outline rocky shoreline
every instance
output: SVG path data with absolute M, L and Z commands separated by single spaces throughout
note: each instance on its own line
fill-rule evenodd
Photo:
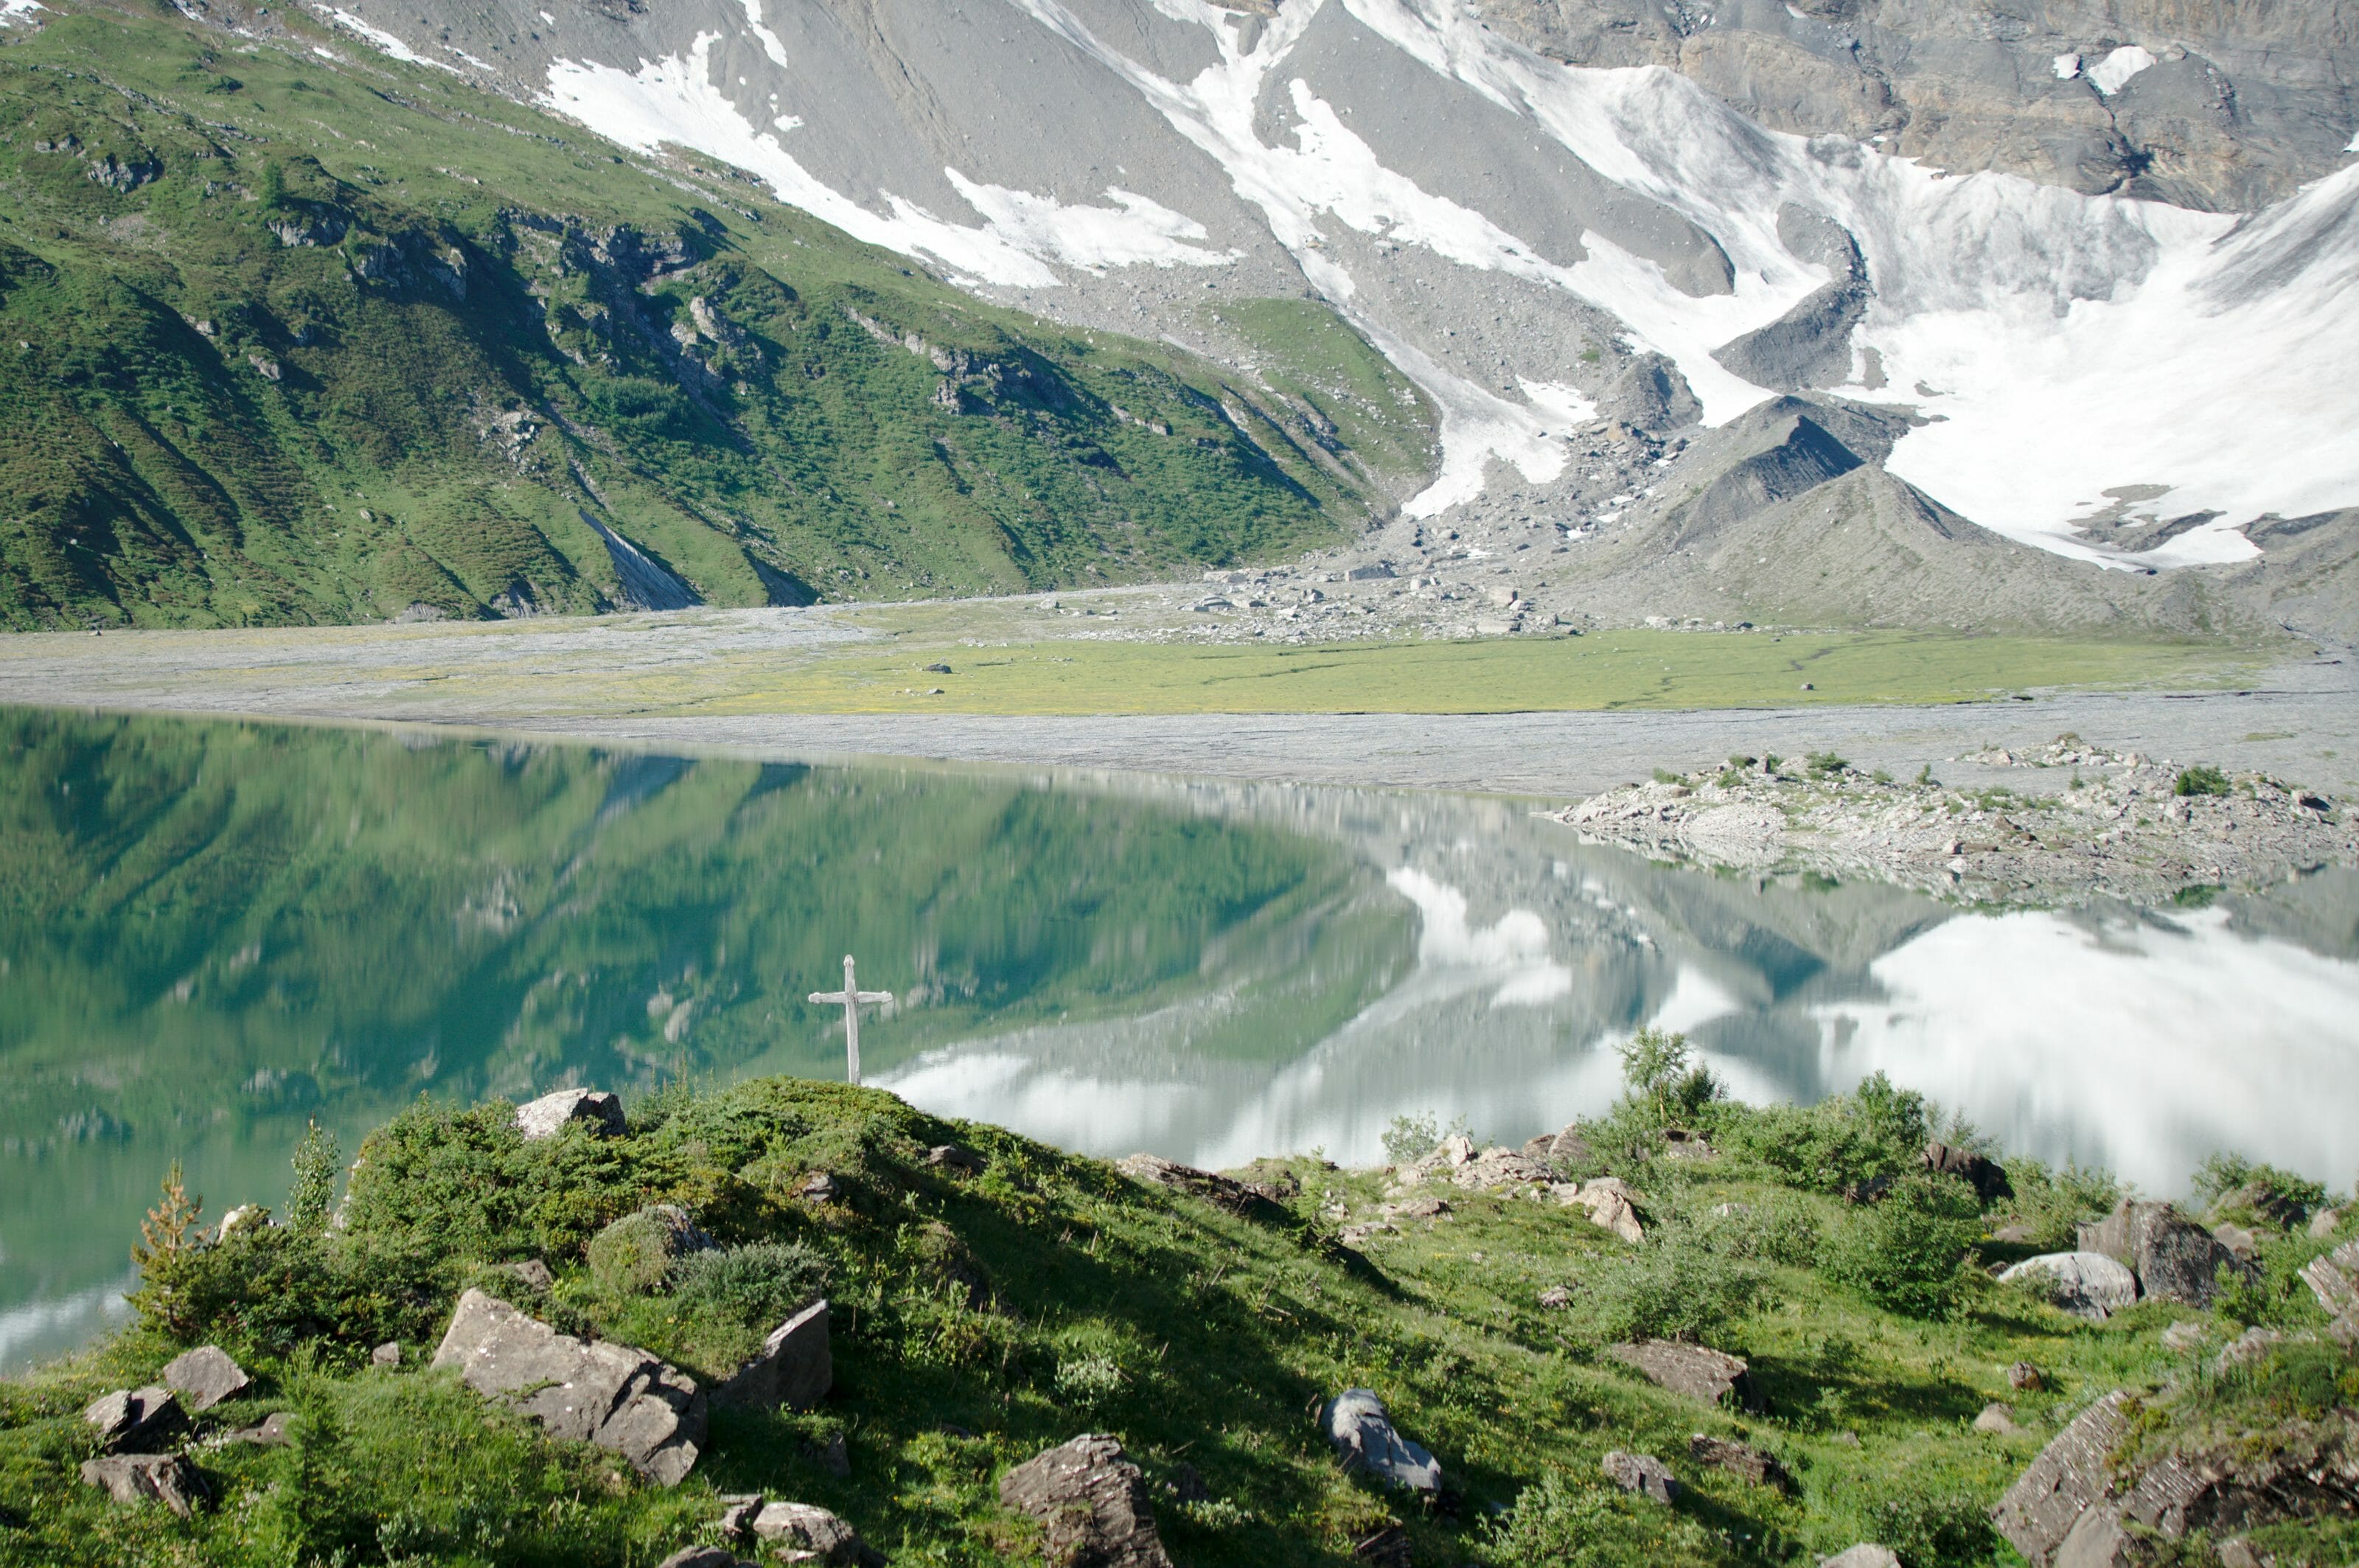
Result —
M 2359 867 L 2359 819 L 2324 795 L 2257 773 L 2236 774 L 2096 746 L 2068 735 L 2033 751 L 1983 751 L 1950 760 L 2022 774 L 2023 783 L 1953 789 L 1936 780 L 1930 767 L 1912 781 L 1859 769 L 1829 752 L 1798 758 L 1734 757 L 1722 766 L 1620 787 L 1549 816 L 1591 839 L 1680 861 L 1745 871 L 1799 870 L 1836 877 L 1871 877 L 1969 904 L 2041 907 L 2113 899 L 2142 905 L 2185 898 L 2191 888 L 2256 889 L 2330 865 Z

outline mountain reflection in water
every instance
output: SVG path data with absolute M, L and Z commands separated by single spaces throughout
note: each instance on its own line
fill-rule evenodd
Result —
M 669 1081 L 842 1073 L 841 1021 L 801 999 L 855 951 L 862 978 L 901 999 L 862 1030 L 871 1079 L 935 1110 L 997 1121 L 1087 1152 L 1155 1151 L 1212 1166 L 1320 1147 L 1338 1160 L 1372 1160 L 1397 1114 L 1462 1115 L 1479 1137 L 1515 1140 L 1607 1105 L 1619 1086 L 1614 1044 L 1647 1021 L 1687 1030 L 1740 1094 L 1812 1100 L 1880 1069 L 1971 1116 L 2012 1149 L 2109 1163 L 2149 1190 L 2177 1191 L 2198 1159 L 2226 1147 L 2343 1184 L 2359 1157 L 2359 877 L 2327 872 L 2253 898 L 2159 913 L 1966 915 L 1887 887 L 1701 874 L 1589 845 L 1516 801 L 1326 789 L 650 757 L 443 737 L 0 711 L 0 1367 L 71 1347 L 119 1313 L 127 1248 L 165 1165 L 182 1160 L 212 1215 L 241 1201 L 283 1204 L 292 1145 L 316 1116 L 346 1147 L 420 1092 L 465 1101 L 587 1083 L 637 1096 Z

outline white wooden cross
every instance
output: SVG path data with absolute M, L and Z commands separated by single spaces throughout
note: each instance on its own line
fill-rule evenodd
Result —
M 837 992 L 810 994 L 809 1000 L 814 1004 L 842 1004 L 845 1015 L 847 1070 L 849 1083 L 857 1086 L 861 1082 L 858 1012 L 859 1005 L 888 1003 L 893 999 L 891 993 L 877 991 L 861 991 L 856 986 L 853 957 L 848 954 L 843 959 L 844 978 L 842 990 Z

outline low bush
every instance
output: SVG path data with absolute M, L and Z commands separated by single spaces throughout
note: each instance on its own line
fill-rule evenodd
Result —
M 1702 1568 L 1737 1560 L 1706 1529 L 1685 1514 L 1633 1499 L 1602 1484 L 1552 1474 L 1519 1492 L 1512 1508 L 1491 1522 L 1479 1549 L 1481 1562 L 1508 1568 L 1547 1563 L 1551 1568 L 1626 1568 L 1642 1563 L 1652 1568 Z
M 2231 791 L 2231 784 L 2226 775 L 2218 768 L 2208 765 L 2196 765 L 2183 769 L 2178 774 L 2174 785 L 2174 794 L 2180 798 L 2226 796 Z
M 1977 1568 L 1993 1561 L 1999 1543 L 1985 1508 L 1970 1496 L 1957 1493 L 1934 1493 L 1906 1486 L 1884 1497 L 1868 1512 L 1869 1537 L 1894 1552 L 1905 1568 Z
M 1647 1242 L 1633 1253 L 1610 1258 L 1583 1271 L 1575 1289 L 1569 1337 L 1590 1348 L 1647 1338 L 1672 1339 L 1724 1345 L 1736 1323 L 1758 1303 L 1767 1282 L 1763 1272 L 1743 1258 L 1716 1248 L 1689 1225 L 1674 1222 L 1658 1224 Z
M 1914 1318 L 1944 1316 L 1958 1304 L 1970 1277 L 1969 1253 L 1982 1234 L 1979 1206 L 1971 1190 L 1959 1181 L 1918 1174 L 1896 1182 L 1880 1201 L 1864 1210 L 1832 1236 L 1824 1264 L 1826 1274 L 1879 1306 Z
M 1865 1181 L 1920 1168 L 1930 1132 L 1931 1111 L 1922 1094 L 1897 1089 L 1879 1072 L 1852 1093 L 1809 1106 L 1733 1106 L 1718 1119 L 1717 1137 L 1727 1152 L 1756 1164 L 1785 1183 L 1824 1193 L 1835 1193 Z
M 2109 1214 L 2129 1190 L 2107 1171 L 2071 1163 L 2052 1168 L 2034 1158 L 2009 1159 L 2006 1167 L 2013 1195 L 2006 1206 L 2027 1244 L 2049 1249 L 2068 1249 L 2075 1244 L 2077 1225 Z
M 2323 1184 L 2266 1163 L 2256 1163 L 2233 1153 L 2220 1152 L 2209 1157 L 2195 1170 L 2191 1184 L 2193 1195 L 2200 1208 L 2208 1211 L 2226 1202 L 2280 1225 L 2302 1220 L 2326 1202 L 2327 1191 Z

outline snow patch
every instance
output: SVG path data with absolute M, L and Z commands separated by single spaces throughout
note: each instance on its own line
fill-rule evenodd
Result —
M 486 74 L 495 74 L 497 69 L 489 62 L 454 47 L 444 46 L 447 51 L 478 71 Z
M 628 72 L 599 63 L 560 60 L 552 65 L 541 103 L 641 151 L 673 142 L 724 158 L 763 178 L 779 198 L 862 239 L 905 254 L 930 256 L 970 280 L 1009 287 L 1050 288 L 1061 282 L 1049 260 L 1092 268 L 1133 264 L 1219 266 L 1234 255 L 1184 243 L 1206 235 L 1201 225 L 1146 198 L 1116 190 L 1114 207 L 1065 207 L 1050 198 L 968 180 L 954 169 L 945 170 L 954 186 L 987 221 L 980 227 L 958 224 L 888 191 L 881 193 L 888 210 L 881 215 L 825 185 L 789 153 L 777 136 L 758 130 L 713 82 L 712 52 L 720 34 L 699 34 L 687 58 L 667 57 Z M 784 132 L 802 125 L 794 115 L 780 115 L 775 123 Z
M 336 22 L 362 38 L 381 52 L 403 62 L 429 66 L 455 74 L 460 74 L 456 68 L 445 62 L 420 55 L 396 35 L 374 27 L 349 11 L 335 9 L 329 13 Z
M 790 62 L 779 36 L 765 23 L 762 9 L 762 0 L 742 0 L 749 27 L 761 43 L 767 57 L 781 69 L 789 68 Z
M 2063 53 L 2054 57 L 2052 65 L 2056 79 L 2069 81 L 2078 77 L 2082 70 L 2082 56 L 2077 53 Z
M 2133 78 L 2157 62 L 2156 57 L 2141 47 L 2131 45 L 2115 49 L 2088 71 L 2089 80 L 2104 93 L 2109 96 L 2119 92 Z
M 21 20 L 29 22 L 34 13 L 46 9 L 36 0 L 0 0 L 0 26 L 11 26 Z

